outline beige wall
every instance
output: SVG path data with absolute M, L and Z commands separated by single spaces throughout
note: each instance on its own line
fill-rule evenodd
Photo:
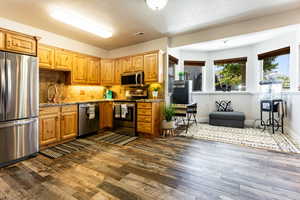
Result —
M 94 46 L 90 45 L 77 41 L 49 32 L 39 29 L 26 25 L 13 21 L 2 18 L 0 18 L 0 27 L 3 28 L 30 35 L 41 37 L 40 43 L 46 44 L 54 46 L 59 47 L 77 52 L 83 53 L 94 56 L 103 57 L 107 57 L 109 52 L 105 50 Z

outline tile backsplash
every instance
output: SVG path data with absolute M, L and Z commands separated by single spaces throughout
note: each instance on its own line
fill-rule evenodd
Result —
M 119 99 L 125 99 L 125 88 L 119 85 L 107 88 L 102 86 L 88 85 L 70 85 L 66 84 L 66 78 L 68 72 L 40 70 L 39 79 L 40 77 L 40 103 L 48 103 L 47 97 L 48 87 L 54 83 L 57 87 L 59 96 L 58 101 L 70 102 L 71 101 L 83 101 L 97 99 L 103 99 L 104 93 L 106 89 L 112 90 L 114 94 L 114 98 Z M 157 87 L 160 88 L 158 98 L 163 98 L 163 91 L 164 89 L 162 84 L 151 84 L 148 89 L 149 98 L 152 98 L 152 94 L 153 88 Z
M 58 89 L 59 97 L 59 101 L 64 101 L 66 102 L 71 101 L 99 99 L 102 99 L 105 88 L 105 87 L 100 86 L 86 85 L 67 85 L 66 82 L 66 73 L 68 72 L 52 71 L 48 71 L 40 70 L 39 79 L 40 77 L 40 103 L 45 103 L 48 101 L 47 98 L 47 92 L 49 85 L 54 84 L 56 84 Z

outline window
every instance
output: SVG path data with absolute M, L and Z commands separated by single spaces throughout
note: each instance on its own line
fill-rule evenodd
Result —
M 248 58 L 244 57 L 242 58 L 238 58 L 222 60 L 218 60 L 214 61 L 215 69 L 214 68 L 215 74 L 215 91 L 245 91 L 246 89 L 246 65 L 247 59 Z
M 263 62 L 263 74 L 262 79 L 265 80 L 278 80 L 282 81 L 282 85 L 283 89 L 288 89 L 290 88 L 290 84 L 289 63 L 289 51 L 290 53 L 289 47 L 287 48 L 279 49 L 274 51 L 262 54 L 259 55 L 259 59 L 264 61 Z
M 171 55 L 169 55 L 169 61 L 168 76 L 168 92 L 171 93 L 172 93 L 173 89 L 173 85 L 175 78 L 175 65 L 177 65 L 179 60 Z
M 203 82 L 204 70 L 205 62 L 203 61 L 184 61 L 184 69 L 185 75 L 187 80 L 192 80 L 193 82 L 192 90 L 195 91 L 203 91 Z

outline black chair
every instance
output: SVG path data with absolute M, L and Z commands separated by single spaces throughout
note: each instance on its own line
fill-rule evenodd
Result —
M 172 105 L 175 110 L 175 116 L 174 116 L 177 126 L 182 121 L 185 128 L 184 130 L 187 132 L 190 125 L 194 123 L 197 125 L 197 121 L 196 117 L 197 113 L 197 103 L 194 103 L 190 104 L 174 104 Z

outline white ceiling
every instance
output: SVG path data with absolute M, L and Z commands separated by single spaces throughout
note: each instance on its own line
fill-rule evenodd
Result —
M 253 33 L 226 38 L 223 39 L 204 42 L 179 47 L 175 48 L 178 49 L 188 51 L 204 51 L 202 52 L 216 51 L 246 46 L 257 44 L 261 42 L 275 38 L 285 34 L 297 31 L 300 31 L 300 25 L 293 25 L 280 28 L 265 31 Z
M 170 0 L 164 10 L 160 11 L 153 11 L 147 8 L 144 0 L 0 0 L 0 16 L 12 20 L 42 29 L 106 49 L 112 49 L 142 42 L 166 36 L 170 36 L 197 31 L 197 30 L 222 24 L 235 22 L 284 11 L 300 7 L 300 0 L 199 0 Z M 64 24 L 52 19 L 49 15 L 49 9 L 53 6 L 57 6 L 69 9 L 72 9 L 112 30 L 113 30 L 113 37 L 106 39 L 101 38 Z M 137 37 L 133 34 L 140 31 L 145 33 L 145 35 Z

